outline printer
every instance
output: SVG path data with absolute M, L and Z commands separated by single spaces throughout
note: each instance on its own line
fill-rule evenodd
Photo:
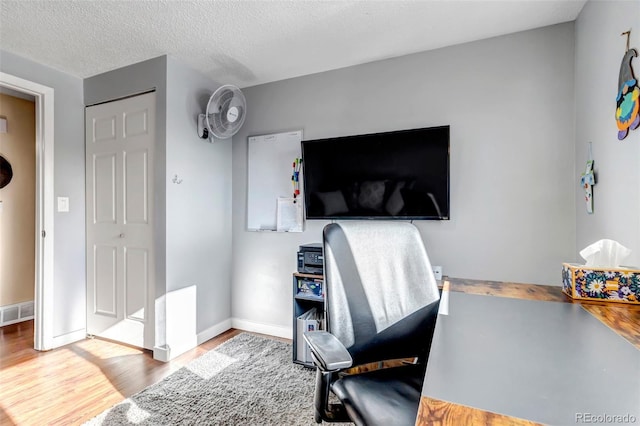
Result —
M 299 246 L 299 250 L 297 254 L 297 269 L 299 273 L 304 273 L 308 274 L 321 275 L 323 274 L 323 252 L 322 243 L 311 243 Z

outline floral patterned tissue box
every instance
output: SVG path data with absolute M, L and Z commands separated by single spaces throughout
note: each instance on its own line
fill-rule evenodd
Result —
M 629 303 L 640 304 L 640 270 L 634 269 L 621 269 L 595 268 L 577 264 L 563 263 L 562 275 L 563 285 L 563 292 L 575 299 L 582 299 L 598 301 Z

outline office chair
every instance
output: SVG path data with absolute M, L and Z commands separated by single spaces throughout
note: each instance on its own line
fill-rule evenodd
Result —
M 422 240 L 416 227 L 406 222 L 373 221 L 328 224 L 324 229 L 323 234 L 326 324 L 327 331 L 308 332 L 304 334 L 305 341 L 310 345 L 312 356 L 317 367 L 315 394 L 315 422 L 352 421 L 359 425 L 415 425 L 424 376 L 440 298 L 438 287 Z M 360 373 L 347 374 L 343 370 L 360 365 L 386 360 L 409 359 L 417 358 L 417 362 Z M 328 401 L 330 393 L 337 397 L 338 403 Z

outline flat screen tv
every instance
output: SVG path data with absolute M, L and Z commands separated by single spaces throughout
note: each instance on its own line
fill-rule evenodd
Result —
M 302 141 L 303 180 L 306 219 L 391 219 L 448 220 L 450 215 L 449 192 L 449 126 L 442 126 L 380 133 Z

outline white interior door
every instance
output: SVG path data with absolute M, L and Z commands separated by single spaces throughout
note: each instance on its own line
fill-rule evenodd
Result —
M 153 201 L 153 156 L 155 136 L 155 92 L 86 108 L 86 185 L 87 261 L 87 333 L 151 350 L 154 345 L 154 320 L 153 316 L 154 298 Z

